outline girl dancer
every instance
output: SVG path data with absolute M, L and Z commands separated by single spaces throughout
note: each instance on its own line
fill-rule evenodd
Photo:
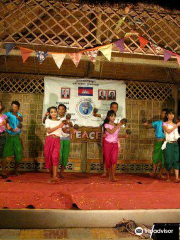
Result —
M 100 176 L 104 178 L 107 177 L 108 177 L 108 175 L 105 162 L 104 155 L 103 153 L 103 174 Z M 118 109 L 118 103 L 116 102 L 111 102 L 110 106 L 110 110 L 116 111 L 114 112 L 117 113 Z M 94 108 L 93 115 L 95 117 L 101 118 L 104 121 L 106 119 L 106 115 L 104 114 L 98 114 L 97 111 L 96 112 Z M 105 148 L 103 147 L 105 139 L 105 134 L 103 134 L 102 139 L 102 148 Z M 116 123 L 120 122 L 120 119 L 122 118 L 116 117 L 115 122 Z
M 120 126 L 124 125 L 124 122 L 122 121 L 116 125 L 115 123 L 116 115 L 115 111 L 111 110 L 109 110 L 103 124 L 105 135 L 106 133 L 105 138 L 103 146 L 103 151 L 105 160 L 106 168 L 108 171 L 108 173 L 110 181 L 116 181 L 115 177 L 115 173 L 118 155 L 118 151 L 120 146 L 118 146 L 118 140 L 120 128 Z
M 47 135 L 45 141 L 44 149 L 45 163 L 45 167 L 49 170 L 51 174 L 51 178 L 49 182 L 58 182 L 59 180 L 57 176 L 57 172 L 59 163 L 60 153 L 60 137 L 62 133 L 62 128 L 64 125 L 61 120 L 58 119 L 57 116 L 58 115 L 56 107 L 53 106 L 48 109 L 49 115 L 49 119 L 46 119 L 45 122 L 46 131 Z
M 163 128 L 165 132 L 165 141 L 163 145 L 162 144 L 162 148 L 164 151 L 165 164 L 165 168 L 167 171 L 167 181 L 171 181 L 170 176 L 170 172 L 173 167 L 175 170 L 175 181 L 176 183 L 180 182 L 179 175 L 179 147 L 177 141 L 179 137 L 178 130 L 178 126 L 180 126 L 180 123 L 175 124 L 174 121 L 174 112 L 171 108 L 170 110 L 168 110 L 165 118 L 165 122 L 163 124 Z
M 3 114 L 3 112 L 5 108 L 2 104 L 1 100 L 0 102 L 0 159 L 2 159 L 2 176 L 5 177 L 6 175 L 6 165 L 5 158 L 3 158 L 3 151 L 5 146 L 6 138 L 6 120 L 7 118 L 5 114 Z

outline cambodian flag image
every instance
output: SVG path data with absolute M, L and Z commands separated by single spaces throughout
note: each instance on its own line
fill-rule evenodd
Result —
M 93 87 L 78 87 L 78 96 L 93 96 Z

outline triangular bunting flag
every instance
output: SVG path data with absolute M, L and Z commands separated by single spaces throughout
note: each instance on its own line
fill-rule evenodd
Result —
M 164 60 L 165 62 L 168 61 L 169 57 L 170 59 L 171 57 L 173 54 L 173 53 L 164 49 Z
M 128 33 L 126 33 L 124 37 L 125 38 L 127 38 L 131 36 L 133 34 L 130 32 Z
M 180 55 L 176 55 L 177 61 L 180 67 Z
M 122 24 L 126 18 L 126 16 L 125 16 L 121 19 L 120 19 L 117 25 L 119 27 L 121 27 Z
M 63 62 L 66 55 L 67 54 L 52 54 L 52 56 L 58 68 L 60 69 L 61 66 Z
M 23 63 L 25 63 L 28 58 L 33 51 L 33 50 L 25 48 L 20 47 L 21 55 L 22 55 Z
M 112 45 L 113 44 L 111 44 L 104 46 L 99 48 L 99 49 L 103 54 L 110 62 L 111 59 Z
M 124 50 L 124 38 L 121 39 L 114 43 L 120 50 L 123 54 Z
M 14 47 L 14 43 L 6 43 L 5 45 L 6 55 L 7 57 L 9 53 Z
M 161 49 L 162 48 L 157 45 L 153 43 L 150 43 L 151 48 L 155 51 L 153 52 L 156 52 L 158 55 L 160 53 Z
M 69 54 L 76 67 L 78 67 L 79 61 L 81 60 L 82 52 L 77 52 L 79 53 L 71 53 Z
M 96 62 L 96 58 L 98 53 L 98 50 L 93 50 L 89 51 L 85 51 L 84 54 L 87 55 L 87 56 L 94 64 Z
M 147 44 L 148 42 L 149 41 L 140 36 L 138 36 L 139 37 L 140 45 L 140 47 L 143 49 Z
M 40 64 L 42 64 L 43 60 L 44 61 L 48 54 L 48 52 L 40 51 L 36 51 L 36 54 Z

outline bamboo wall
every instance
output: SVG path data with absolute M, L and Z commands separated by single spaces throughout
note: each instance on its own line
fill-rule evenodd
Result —
M 165 107 L 173 107 L 173 92 L 174 86 L 170 84 L 150 83 L 127 82 L 126 97 L 126 114 L 128 121 L 128 128 L 132 129 L 132 134 L 129 139 L 121 139 L 121 152 L 119 155 L 118 160 L 117 171 L 122 172 L 144 172 L 149 171 L 152 167 L 151 163 L 154 139 L 154 131 L 144 129 L 141 123 L 141 119 L 145 117 L 151 121 L 154 120 L 159 119 L 160 115 L 161 109 Z M 13 100 L 18 100 L 21 104 L 20 112 L 24 116 L 22 136 L 24 147 L 24 157 L 21 166 L 21 170 L 32 171 L 44 170 L 43 147 L 45 135 L 45 130 L 42 124 L 43 92 L 43 76 L 0 74 L 0 100 L 2 100 L 7 110 Z M 99 172 L 103 170 L 102 161 L 102 151 L 100 142 L 83 142 L 85 143 L 72 142 L 70 156 L 67 171 L 76 171 Z M 13 169 L 14 163 L 11 157 L 8 162 L 8 167 Z

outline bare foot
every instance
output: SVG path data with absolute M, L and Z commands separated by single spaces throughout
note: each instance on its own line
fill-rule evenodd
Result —
M 119 181 L 115 178 L 111 179 L 111 182 L 115 182 Z
M 167 179 L 167 182 L 171 182 L 171 179 Z
M 109 177 L 105 174 L 102 174 L 101 177 L 102 178 L 106 178 Z
M 46 182 L 48 183 L 58 183 L 59 181 L 60 180 L 56 177 L 57 178 L 51 178 L 51 179 Z
M 175 183 L 179 183 L 180 181 L 180 179 L 178 177 L 175 181 Z
M 161 179 L 165 179 L 166 177 L 161 174 L 158 174 L 158 177 Z

